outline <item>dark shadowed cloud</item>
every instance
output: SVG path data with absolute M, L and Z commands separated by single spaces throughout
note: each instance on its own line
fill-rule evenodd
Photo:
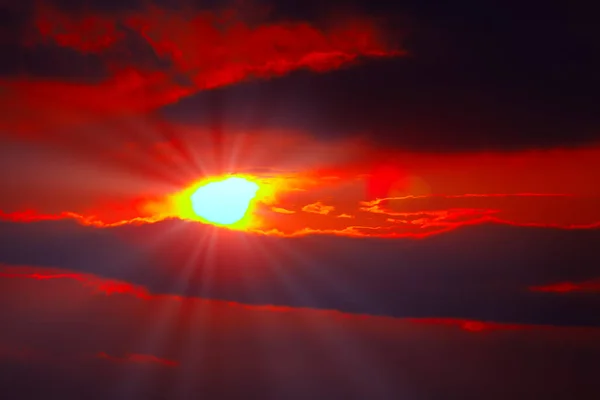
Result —
M 59 398 L 176 399 L 194 398 L 199 394 L 212 398 L 247 398 L 248 393 L 267 399 L 291 398 L 295 399 L 320 398 L 343 399 L 444 398 L 449 392 L 465 398 L 516 398 L 591 399 L 598 370 L 595 361 L 600 353 L 598 328 L 519 326 L 486 331 L 478 328 L 481 323 L 472 322 L 460 329 L 453 320 L 409 320 L 349 315 L 305 309 L 267 309 L 223 302 L 160 296 L 145 299 L 118 293 L 107 296 L 80 282 L 70 280 L 0 279 L 0 322 L 4 328 L 0 332 L 0 390 L 12 398 L 33 399 L 43 397 Z M 14 267 L 13 271 L 42 273 L 43 269 Z
M 529 290 L 533 287 L 569 281 L 579 282 L 598 278 L 600 261 L 596 248 L 600 233 L 598 229 L 574 230 L 517 227 L 495 224 L 465 227 L 449 233 L 423 239 L 396 239 L 352 238 L 321 235 L 293 238 L 268 237 L 221 230 L 200 224 L 175 220 L 140 226 L 133 225 L 100 229 L 65 220 L 28 223 L 1 222 L 0 227 L 0 261 L 9 264 L 38 265 L 91 273 L 143 286 L 152 292 L 177 294 L 235 301 L 252 304 L 266 304 L 333 309 L 349 312 L 402 317 L 451 317 L 506 322 L 599 326 L 600 299 L 596 293 L 576 292 L 565 295 Z
M 161 113 L 169 119 L 214 127 L 216 123 L 239 129 L 299 129 L 325 139 L 357 136 L 366 137 L 376 145 L 423 151 L 510 150 L 584 145 L 599 140 L 600 121 L 596 109 L 600 84 L 596 72 L 599 68 L 598 28 L 591 11 L 579 6 L 544 7 L 508 2 L 492 6 L 473 1 L 397 4 L 390 2 L 333 2 L 326 6 L 319 2 L 251 2 L 243 6 L 230 2 L 208 2 L 198 6 L 168 2 L 119 4 L 92 1 L 83 7 L 71 2 L 50 2 L 43 7 L 27 3 L 8 7 L 9 27 L 1 45 L 10 58 L 1 71 L 9 80 L 1 85 L 11 99 L 4 123 L 9 130 L 37 130 L 12 114 L 35 113 L 48 125 L 82 123 L 119 112 L 143 112 L 165 106 Z
M 325 139 L 360 134 L 379 145 L 424 151 L 441 151 L 512 150 L 527 148 L 582 145 L 599 140 L 600 121 L 596 109 L 600 84 L 595 72 L 600 66 L 597 25 L 583 7 L 544 7 L 508 2 L 493 6 L 472 1 L 446 3 L 428 2 L 427 6 L 414 4 L 388 6 L 387 12 L 405 17 L 396 24 L 405 28 L 399 35 L 408 57 L 369 61 L 333 74 L 316 75 L 298 72 L 275 81 L 246 83 L 212 92 L 200 93 L 164 110 L 169 117 L 204 123 L 203 106 L 219 96 L 226 105 L 225 120 L 238 125 L 257 124 L 264 127 L 299 127 Z M 382 10 L 386 7 L 374 2 L 371 8 Z

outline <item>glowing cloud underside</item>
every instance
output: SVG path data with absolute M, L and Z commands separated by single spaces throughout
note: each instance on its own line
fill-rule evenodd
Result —
M 217 225 L 232 225 L 242 220 L 248 211 L 252 199 L 256 196 L 259 186 L 255 183 L 240 177 L 230 177 L 220 181 L 208 183 L 199 187 L 191 196 L 192 209 L 199 217 Z

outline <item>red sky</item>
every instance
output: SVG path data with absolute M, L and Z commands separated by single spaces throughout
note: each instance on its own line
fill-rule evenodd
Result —
M 81 3 L 24 0 L 0 6 L 0 51 L 8 57 L 0 69 L 0 350 L 0 393 L 17 393 L 13 398 L 154 398 L 187 398 L 200 392 L 206 398 L 246 398 L 253 390 L 270 398 L 394 398 L 440 398 L 456 391 L 456 398 L 582 398 L 597 381 L 593 361 L 598 349 L 600 194 L 600 142 L 597 106 L 597 61 L 594 20 L 545 6 L 491 9 L 476 2 L 441 4 L 377 2 L 266 1 L 184 4 L 104 0 Z M 252 178 L 260 187 L 244 230 L 228 230 L 198 222 L 183 210 L 193 187 L 203 180 L 233 174 Z

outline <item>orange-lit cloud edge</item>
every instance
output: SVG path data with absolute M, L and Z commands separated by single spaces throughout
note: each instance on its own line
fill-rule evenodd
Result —
M 453 199 L 469 198 L 550 197 L 566 197 L 570 195 L 525 193 L 507 194 L 473 194 L 442 196 L 410 196 L 359 202 L 357 209 L 365 213 L 370 213 L 385 217 L 385 221 L 392 225 L 356 225 L 356 216 L 345 213 L 334 213 L 335 207 L 326 205 L 319 201 L 303 206 L 299 211 L 289 210 L 281 206 L 272 205 L 276 195 L 275 183 L 247 176 L 248 179 L 259 183 L 260 187 L 256 197 L 251 201 L 247 212 L 242 220 L 229 226 L 217 226 L 217 229 L 241 231 L 248 234 L 288 237 L 294 237 L 310 235 L 330 235 L 354 237 L 405 238 L 418 239 L 449 232 L 462 227 L 483 224 L 496 224 L 526 227 L 575 230 L 580 229 L 600 229 L 600 221 L 583 223 L 563 223 L 518 221 L 497 217 L 503 210 L 484 208 L 456 208 L 431 210 L 427 209 L 411 212 L 395 212 L 381 207 L 382 202 L 391 200 L 448 198 Z M 167 196 L 161 201 L 152 200 L 142 205 L 145 215 L 112 222 L 108 222 L 94 215 L 84 215 L 73 212 L 63 212 L 56 214 L 46 214 L 30 210 L 11 212 L 0 211 L 0 220 L 21 223 L 41 221 L 72 220 L 82 225 L 98 228 L 109 228 L 127 225 L 137 225 L 152 224 L 168 220 L 178 220 L 213 225 L 193 212 L 190 196 L 200 185 L 207 183 L 204 179 L 179 192 Z M 342 221 L 344 226 L 337 228 L 319 228 L 305 227 L 290 231 L 279 230 L 276 226 L 264 227 L 265 213 L 301 218 L 298 213 L 312 214 Z M 410 231 L 398 231 L 394 229 L 402 226 L 410 227 Z M 253 215 L 259 207 L 263 210 L 260 216 Z

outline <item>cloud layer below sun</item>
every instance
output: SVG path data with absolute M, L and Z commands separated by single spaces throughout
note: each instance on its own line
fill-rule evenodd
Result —
M 397 319 L 284 307 L 263 307 L 177 296 L 154 295 L 113 289 L 130 286 L 123 282 L 106 280 L 93 275 L 31 267 L 4 267 L 0 267 L 0 323 L 8 328 L 0 330 L 0 386 L 25 398 L 35 398 L 45 395 L 66 398 L 90 397 L 130 398 L 159 392 L 173 398 L 185 398 L 201 392 L 216 397 L 243 398 L 251 387 L 254 393 L 276 394 L 282 397 L 303 394 L 323 393 L 340 398 L 372 396 L 375 390 L 383 398 L 395 397 L 408 391 L 438 397 L 452 389 L 496 399 L 507 395 L 538 394 L 584 397 L 593 386 L 594 376 L 585 366 L 591 355 L 598 353 L 598 328 L 556 327 L 521 324 L 500 324 L 448 318 Z M 411 374 L 441 377 L 430 382 L 417 379 L 397 379 Z M 483 383 L 476 378 L 482 375 L 491 377 Z M 507 345 L 519 351 L 502 351 Z M 223 379 L 236 385 L 224 384 Z
M 580 229 L 574 230 L 489 224 L 474 225 L 422 240 L 343 237 L 328 235 L 312 235 L 301 237 L 278 237 L 223 230 L 212 226 L 176 220 L 137 225 L 128 224 L 100 229 L 79 224 L 72 220 L 28 222 L 0 222 L 0 254 L 5 264 L 18 266 L 2 268 L 0 278 L 19 281 L 27 278 L 47 282 L 62 281 L 77 282 L 105 294 L 124 293 L 143 300 L 158 295 L 188 296 L 233 301 L 246 304 L 312 308 L 363 314 L 418 318 L 444 317 L 504 323 L 598 326 L 595 310 L 598 306 L 598 254 L 595 248 L 600 233 L 600 229 Z M 27 270 L 19 266 L 44 266 L 50 270 Z

